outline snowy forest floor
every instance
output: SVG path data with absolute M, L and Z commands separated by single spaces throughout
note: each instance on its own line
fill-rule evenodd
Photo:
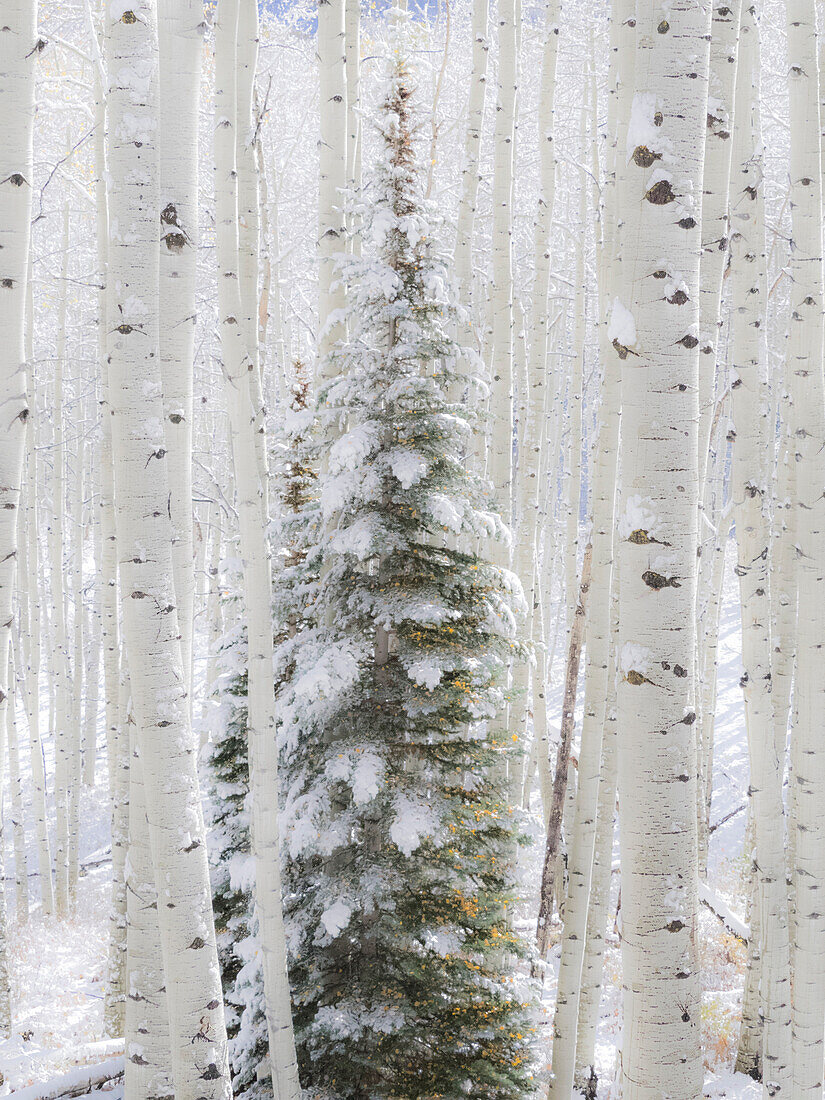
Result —
M 102 1043 L 110 880 L 108 800 L 85 788 L 82 795 L 80 853 L 82 865 L 76 917 L 66 922 L 43 916 L 36 904 L 27 925 L 15 920 L 11 828 L 5 831 L 5 861 L 14 1026 L 11 1038 L 0 1043 L 0 1097 L 36 1082 L 46 1082 L 83 1063 L 101 1062 L 111 1054 Z M 744 921 L 746 912 L 747 861 L 743 855 L 748 767 L 741 688 L 739 605 L 733 570 L 733 545 L 729 543 L 719 645 L 719 668 L 708 884 L 714 895 Z M 702 1023 L 706 1070 L 705 1097 L 756 1100 L 761 1087 L 733 1070 L 739 1031 L 740 1003 L 747 949 L 704 907 L 700 919 L 704 991 Z M 620 1029 L 621 965 L 618 934 L 609 928 L 596 1069 L 600 1078 L 599 1100 L 613 1100 L 610 1090 Z M 543 1046 L 549 1056 L 558 948 L 554 948 L 542 997 L 547 1013 L 542 1030 Z M 537 887 L 542 850 L 541 827 L 536 821 L 537 842 L 523 857 L 528 897 Z M 31 894 L 36 897 L 36 859 L 30 809 L 26 806 Z M 560 709 L 563 668 L 560 659 L 553 680 L 551 722 Z M 96 783 L 102 791 L 107 781 L 105 753 L 99 744 Z M 537 903 L 528 905 L 524 931 L 532 931 Z M 22 739 L 20 764 L 28 772 L 28 752 Z M 120 1086 L 106 1094 L 116 1100 Z M 20 715 L 21 735 L 26 722 Z

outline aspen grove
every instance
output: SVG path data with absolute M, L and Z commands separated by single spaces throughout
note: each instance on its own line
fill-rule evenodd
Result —
M 134 1100 L 825 1100 L 825 0 L 0 0 L 0 1097 L 43 1100 L 107 1093 Z

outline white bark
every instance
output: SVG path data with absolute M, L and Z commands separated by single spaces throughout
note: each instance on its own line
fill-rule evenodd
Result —
M 699 781 L 697 798 L 698 858 L 700 879 L 706 878 L 709 841 L 715 731 L 715 710 L 718 681 L 717 659 L 723 582 L 727 547 L 733 515 L 729 507 L 713 513 L 715 532 L 714 538 L 707 546 L 713 553 L 704 553 L 699 575 L 701 583 L 706 574 L 705 586 L 708 596 L 702 615 L 698 618 L 698 628 L 701 635 L 699 650 L 699 705 L 696 725 L 697 735 L 697 768 Z M 720 473 L 727 458 L 722 447 L 718 447 L 714 456 L 715 467 Z
M 14 620 L 13 597 L 17 552 L 17 516 L 21 501 L 26 425 L 29 411 L 26 393 L 27 374 L 25 345 L 27 290 L 29 271 L 30 223 L 33 177 L 32 144 L 33 140 L 35 66 L 40 46 L 36 33 L 36 0 L 11 0 L 3 5 L 0 39 L 0 386 L 3 414 L 0 424 L 0 724 L 4 721 L 11 686 L 7 679 L 11 627 Z M 6 985 L 0 974 L 0 987 Z
M 84 669 L 83 622 L 83 529 L 84 441 L 83 432 L 78 432 L 74 468 L 72 472 L 72 527 L 74 531 L 74 553 L 72 565 L 73 652 L 71 690 L 71 713 L 72 747 L 69 798 L 69 894 L 71 911 L 76 911 L 79 870 L 79 814 L 82 779 L 82 741 L 84 696 L 88 688 Z M 82 423 L 83 402 L 79 398 L 76 386 L 76 405 Z
M 110 366 L 109 375 L 115 479 L 115 509 L 124 637 L 144 781 L 148 826 L 158 898 L 158 914 L 168 1001 L 172 1075 L 176 1100 L 225 1100 L 231 1093 L 204 827 L 174 593 L 168 465 L 163 426 L 162 380 L 159 358 L 159 194 L 157 132 L 157 45 L 154 4 L 141 0 L 131 9 L 109 8 L 106 15 L 106 45 L 109 79 L 109 240 Z
M 825 758 L 821 734 L 821 718 L 825 701 L 825 652 L 820 641 L 825 618 L 825 508 L 825 397 L 822 368 L 823 346 L 822 199 L 817 51 L 814 0 L 790 0 L 787 7 L 791 142 L 790 168 L 791 182 L 792 246 L 789 269 L 792 277 L 790 330 L 788 348 L 793 406 L 793 455 L 796 472 L 798 621 L 794 698 L 798 716 L 793 733 L 796 747 L 792 780 L 796 815 L 794 882 L 795 895 L 793 1028 L 794 1100 L 819 1097 L 822 1091 L 825 1026 L 825 908 L 820 901 L 825 884 Z
M 761 938 L 760 1014 L 762 1021 L 763 1096 L 787 1095 L 792 1088 L 790 989 L 790 956 L 784 846 L 786 836 L 782 795 L 784 751 L 777 753 L 772 706 L 769 573 L 771 468 L 768 375 L 764 318 L 767 299 L 762 144 L 759 105 L 759 59 L 758 26 L 752 8 L 743 12 L 734 138 L 734 174 L 731 192 L 732 353 L 733 365 L 732 407 L 735 430 L 731 482 L 738 555 L 736 570 L 739 580 L 742 632 L 743 687 L 750 758 L 750 795 L 755 837 L 755 858 Z
M 126 1038 L 124 1100 L 171 1100 L 175 1093 L 171 1078 L 171 1053 L 169 1039 L 167 998 L 158 922 L 158 900 L 149 841 L 143 774 L 134 724 L 130 724 L 131 734 L 129 805 L 129 844 L 126 874 L 127 910 L 127 994 L 125 1008 L 125 1032 Z
M 16 714 L 17 684 L 11 646 L 10 645 L 8 675 L 9 695 L 7 709 L 7 732 L 10 822 L 12 827 L 12 835 L 15 864 L 15 894 L 16 902 L 15 915 L 18 924 L 23 924 L 29 920 L 28 878 L 22 776 L 21 776 Z
M 64 408 L 64 369 L 67 351 L 67 301 L 69 242 L 69 207 L 64 202 L 62 232 L 61 291 L 58 320 L 57 351 L 54 366 L 52 464 L 52 513 L 48 531 L 51 608 L 49 661 L 54 695 L 52 731 L 54 740 L 55 766 L 55 890 L 56 910 L 58 917 L 67 917 L 69 910 L 70 853 L 69 848 L 70 789 L 73 771 L 73 729 L 70 717 L 70 697 L 64 583 L 65 487 Z
M 497 11 L 498 31 L 498 78 L 494 146 L 492 253 L 492 279 L 493 285 L 491 346 L 492 374 L 490 415 L 491 431 L 488 473 L 496 494 L 496 505 L 505 523 L 510 524 L 512 505 L 513 397 L 513 314 L 512 217 L 516 106 L 518 68 L 515 0 L 500 0 Z M 495 552 L 499 557 L 508 552 L 502 543 Z
M 472 306 L 473 274 L 473 252 L 474 230 L 480 178 L 479 163 L 484 119 L 489 49 L 488 30 L 489 0 L 473 0 L 472 17 L 472 68 L 467 115 L 467 123 L 454 255 L 454 268 L 459 298 L 468 309 Z
M 606 704 L 596 836 L 587 919 L 585 951 L 582 966 L 576 1039 L 574 1088 L 591 1100 L 595 1100 L 595 1051 L 603 973 L 604 945 L 610 900 L 617 771 L 616 688 L 610 685 Z M 615 658 L 611 657 L 608 679 L 611 685 L 615 685 Z
M 744 987 L 742 996 L 741 1025 L 735 1065 L 736 1072 L 745 1074 L 757 1080 L 762 1077 L 764 1068 L 762 1061 L 762 1030 L 760 989 L 762 972 L 762 926 L 757 868 L 754 863 L 751 870 L 750 899 L 748 915 L 750 931 Z
M 194 593 L 192 487 L 191 465 L 193 364 L 196 310 L 195 289 L 198 237 L 198 114 L 204 27 L 203 4 L 197 0 L 162 0 L 158 7 L 160 134 L 160 183 L 159 310 L 160 356 L 164 406 L 164 434 L 168 456 L 170 507 L 173 531 L 172 555 L 177 612 L 186 682 L 191 708 Z
M 86 672 L 87 694 L 84 707 L 83 741 L 84 747 L 84 767 L 83 778 L 84 786 L 93 789 L 95 784 L 99 706 L 101 640 L 101 588 L 99 574 L 95 578 L 95 583 L 92 598 L 86 608 L 86 622 L 84 630 L 86 640 Z M 94 508 L 91 515 L 93 551 L 95 564 L 98 569 L 102 554 L 102 545 L 99 508 Z M 97 472 L 93 491 L 96 498 L 100 497 L 100 482 L 99 471 L 100 451 L 97 447 L 92 457 L 92 470 Z
M 318 0 L 318 29 L 319 91 L 321 130 L 320 141 L 318 253 L 319 258 L 318 355 L 322 359 L 341 334 L 339 325 L 328 326 L 329 315 L 344 306 L 345 297 L 343 287 L 335 286 L 334 257 L 343 250 L 345 238 L 342 189 L 347 185 L 347 97 L 345 33 L 345 0 Z
M 104 1033 L 111 1037 L 126 1036 L 127 956 L 127 930 L 128 904 L 126 874 L 130 816 L 130 715 L 129 680 L 125 673 L 114 689 L 113 711 L 115 737 L 109 739 L 109 753 L 111 805 L 112 867 L 111 905 L 109 916 L 109 937 L 104 1012 Z M 107 696 L 107 713 L 110 701 Z
M 592 566 L 588 614 L 584 711 L 578 772 L 578 790 L 573 831 L 568 848 L 568 891 L 564 912 L 564 929 L 554 1021 L 552 1076 L 549 1095 L 555 1100 L 568 1100 L 574 1082 L 577 1025 L 597 825 L 603 738 L 609 689 L 611 626 L 611 580 L 613 556 L 614 505 L 618 447 L 621 373 L 619 361 L 608 345 L 604 350 L 604 370 L 593 486 Z
M 10 1037 L 12 1026 L 11 991 L 10 984 L 8 938 L 8 919 L 6 895 L 5 863 L 4 810 L 5 776 L 5 749 L 6 737 L 5 724 L 8 708 L 4 708 L 0 716 L 2 723 L 0 727 L 0 1038 Z
M 635 92 L 627 138 L 628 176 L 622 305 L 629 313 L 614 324 L 614 345 L 625 366 L 622 378 L 622 500 L 617 527 L 620 605 L 618 715 L 620 743 L 618 779 L 622 865 L 624 1031 L 622 1082 L 623 1100 L 694 1100 L 701 1095 L 700 991 L 698 954 L 695 717 L 695 606 L 698 488 L 697 403 L 701 187 L 707 103 L 710 8 L 656 4 L 637 10 Z
M 712 7 L 712 37 L 710 57 L 709 89 L 705 138 L 705 160 L 702 187 L 702 244 L 700 298 L 700 337 L 699 398 L 700 414 L 699 447 L 700 476 L 705 475 L 714 405 L 714 389 L 721 318 L 721 300 L 729 231 L 729 186 L 731 171 L 732 141 L 737 55 L 742 0 L 731 0 L 725 4 L 714 3 Z
M 219 314 L 226 398 L 229 414 L 243 571 L 244 603 L 248 645 L 248 736 L 250 767 L 252 845 L 256 870 L 255 900 L 261 941 L 272 1076 L 276 1100 L 291 1100 L 300 1096 L 292 1023 L 281 900 L 277 759 L 274 727 L 273 636 L 270 563 L 266 538 L 266 501 L 265 484 L 257 457 L 255 411 L 250 388 L 250 368 L 254 361 L 253 349 L 246 345 L 249 334 L 239 322 L 242 307 L 239 281 L 238 196 L 235 170 L 238 126 L 243 125 L 236 94 L 235 79 L 239 18 L 239 0 L 221 0 L 216 35 L 216 113 L 215 144 Z
M 21 622 L 21 646 L 25 662 L 25 704 L 29 737 L 32 810 L 34 815 L 37 850 L 39 886 L 43 915 L 51 915 L 54 911 L 54 898 L 46 796 L 46 771 L 40 729 L 40 664 L 41 652 L 40 583 L 38 553 L 39 546 L 37 456 L 35 448 L 33 418 L 28 418 L 26 431 L 27 457 L 25 508 L 25 541 L 19 559 Z
M 355 194 L 360 191 L 362 183 L 362 128 L 360 111 L 360 68 L 361 62 L 360 23 L 360 10 L 361 0 L 345 0 L 345 55 L 347 102 L 347 185 Z M 361 235 L 355 234 L 349 238 L 347 243 L 354 255 L 361 255 Z

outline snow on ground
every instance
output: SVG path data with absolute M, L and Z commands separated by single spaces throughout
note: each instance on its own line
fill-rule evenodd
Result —
M 75 1064 L 77 1049 L 102 1039 L 104 989 L 110 868 L 106 865 L 93 868 L 79 882 L 77 916 L 70 921 L 59 921 L 54 917 L 43 917 L 38 909 L 26 926 L 13 922 L 10 929 L 10 961 L 14 1023 L 11 1039 L 0 1043 L 0 1071 L 5 1079 L 0 1088 L 0 1094 L 63 1074 Z M 89 1062 L 104 1060 L 100 1053 L 90 1052 Z
M 42 917 L 37 906 L 26 928 L 11 921 L 10 938 L 15 1023 L 12 1038 L 0 1044 L 0 1096 L 36 1081 L 46 1081 L 65 1073 L 77 1060 L 102 1061 L 109 1052 L 82 1050 L 101 1039 L 107 940 L 110 864 L 105 858 L 109 837 L 106 764 L 101 745 L 98 755 L 97 793 L 84 789 L 82 800 L 80 853 L 88 868 L 80 883 L 77 917 L 65 923 Z M 738 600 L 730 544 L 721 621 L 712 825 L 720 823 L 710 836 L 709 883 L 713 891 L 741 921 L 745 919 L 743 842 L 746 822 L 745 797 L 748 773 L 740 674 Z M 702 1020 L 707 1072 L 704 1094 L 713 1100 L 757 1100 L 760 1088 L 749 1079 L 732 1073 L 739 1026 L 739 1006 L 746 950 L 705 908 L 700 916 L 704 989 Z M 597 1050 L 600 1100 L 612 1100 L 610 1086 L 616 1063 L 616 1046 L 621 1026 L 620 1013 L 621 965 L 618 935 L 609 927 L 605 963 L 605 989 Z M 536 841 L 523 856 L 527 900 L 520 923 L 525 934 L 533 934 L 536 908 L 531 895 L 538 887 L 543 850 L 539 814 L 531 821 Z M 542 993 L 545 1012 L 540 1031 L 548 1069 L 559 948 L 553 949 Z M 14 913 L 13 864 L 10 830 L 6 830 L 7 899 L 10 913 Z M 31 832 L 31 814 L 28 806 L 30 892 L 37 897 L 36 857 Z M 560 712 L 562 661 L 557 662 L 550 705 Z M 28 751 L 24 718 L 20 725 L 24 789 L 28 790 Z M 121 1100 L 121 1085 L 104 1091 L 107 1098 Z M 47 746 L 47 767 L 53 775 L 51 753 Z
M 104 793 L 108 782 L 105 753 L 99 744 L 96 765 L 96 791 L 84 787 L 81 794 L 79 851 L 81 864 L 76 917 L 66 922 L 42 915 L 39 901 L 37 859 L 30 800 L 24 806 L 27 834 L 27 854 L 31 918 L 25 926 L 15 920 L 14 859 L 9 826 L 5 831 L 6 904 L 8 913 L 13 1022 L 12 1037 L 0 1043 L 0 1095 L 59 1076 L 76 1064 L 78 1050 L 82 1061 L 102 1061 L 108 1054 L 80 1049 L 102 1039 L 103 1003 L 108 930 L 111 865 L 108 858 L 109 832 L 109 808 Z M 27 727 L 23 713 L 17 713 L 24 797 L 28 800 L 31 787 Z M 53 777 L 53 756 L 51 743 L 45 746 L 47 774 Z M 41 729 L 48 730 L 48 712 L 41 714 Z M 53 803 L 49 814 L 53 823 Z

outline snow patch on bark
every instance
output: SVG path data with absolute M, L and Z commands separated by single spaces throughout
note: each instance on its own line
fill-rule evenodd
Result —
M 622 647 L 620 653 L 620 672 L 625 675 L 632 670 L 640 673 L 644 676 L 648 673 L 650 652 L 647 647 L 627 641 Z
M 636 326 L 634 317 L 630 310 L 626 308 L 619 298 L 615 297 L 612 305 L 608 327 L 608 338 L 611 342 L 615 340 L 624 347 L 631 348 L 635 345 L 637 338 Z
M 655 125 L 654 118 L 659 106 L 659 100 L 655 93 L 642 91 L 635 94 L 633 100 L 627 134 L 626 154 L 628 164 L 636 148 L 640 146 L 645 146 L 662 152 L 663 136 L 661 129 Z
M 653 509 L 653 501 L 637 494 L 628 497 L 626 501 L 623 514 L 619 517 L 618 526 L 618 532 L 621 539 L 626 541 L 634 531 L 645 531 L 650 539 L 657 539 L 659 521 L 656 513 Z

